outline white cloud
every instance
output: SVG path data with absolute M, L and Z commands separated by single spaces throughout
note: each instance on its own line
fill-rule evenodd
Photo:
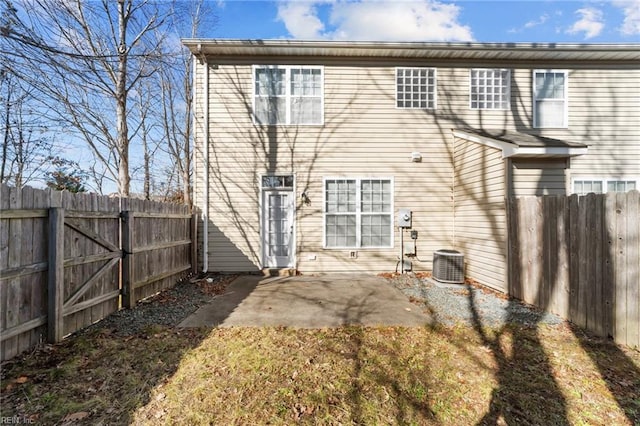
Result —
M 524 26 L 526 29 L 541 25 L 548 21 L 549 17 L 549 15 L 545 13 L 546 14 L 541 15 L 537 20 L 528 21 Z
M 312 2 L 303 2 L 290 1 L 286 2 L 282 2 L 278 4 L 278 14 L 277 18 L 283 22 L 287 30 L 294 38 L 303 39 L 314 39 L 323 38 L 322 33 L 324 29 L 324 25 L 317 15 L 316 3 Z
M 283 21 L 290 34 L 295 38 L 317 38 L 347 40 L 392 41 L 472 41 L 473 36 L 470 28 L 458 22 L 460 6 L 441 2 L 435 0 L 387 1 L 362 0 L 355 2 L 340 1 L 336 2 L 309 2 L 299 3 L 292 1 L 280 3 L 278 10 L 278 18 Z M 329 9 L 329 22 L 325 24 L 318 18 L 317 7 L 321 4 L 326 4 Z
M 620 32 L 624 35 L 628 36 L 640 34 L 640 0 L 615 0 L 612 4 L 622 9 L 625 16 L 621 27 L 620 28 Z
M 574 12 L 581 17 L 566 31 L 569 34 L 573 34 L 584 33 L 584 38 L 589 39 L 598 36 L 604 28 L 603 15 L 602 11 L 598 9 L 590 7 L 585 7 Z
M 547 13 L 545 13 L 535 20 L 531 20 L 527 22 L 520 28 L 514 27 L 511 28 L 506 32 L 511 33 L 520 33 L 527 29 L 530 29 L 542 25 L 548 21 L 550 17 Z

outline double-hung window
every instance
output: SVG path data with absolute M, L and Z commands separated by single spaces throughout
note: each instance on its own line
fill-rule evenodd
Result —
M 472 69 L 470 72 L 470 109 L 506 110 L 510 108 L 510 71 L 507 69 Z
M 256 123 L 268 125 L 323 125 L 323 68 L 319 66 L 254 66 L 254 118 Z
M 639 188 L 640 179 L 620 179 L 598 178 L 577 178 L 573 180 L 573 193 L 580 195 L 585 195 L 589 193 L 595 193 L 597 194 L 609 192 L 626 192 Z
M 436 68 L 396 68 L 396 105 L 398 108 L 417 109 L 436 109 Z
M 324 183 L 324 220 L 325 248 L 387 248 L 392 247 L 393 239 L 392 216 L 393 208 L 393 182 L 390 178 L 356 179 L 326 179 Z
M 533 70 L 533 102 L 534 128 L 564 128 L 568 127 L 568 72 L 563 70 Z

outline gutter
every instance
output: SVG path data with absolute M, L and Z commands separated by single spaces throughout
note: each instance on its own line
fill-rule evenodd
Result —
M 201 45 L 198 45 L 200 64 L 204 66 L 203 87 L 203 118 L 204 148 L 203 175 L 204 184 L 203 203 L 203 255 L 202 272 L 207 273 L 209 268 L 208 263 L 209 252 L 208 241 L 209 234 L 208 229 L 209 207 L 209 67 L 205 56 L 201 54 Z

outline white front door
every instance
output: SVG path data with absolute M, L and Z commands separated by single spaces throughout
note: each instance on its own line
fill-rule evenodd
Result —
M 269 189 L 263 188 L 262 195 L 263 193 L 263 216 L 262 232 L 264 263 L 264 267 L 269 268 L 286 268 L 293 267 L 295 249 L 294 244 L 294 212 L 295 208 L 294 193 L 292 190 L 275 189 Z

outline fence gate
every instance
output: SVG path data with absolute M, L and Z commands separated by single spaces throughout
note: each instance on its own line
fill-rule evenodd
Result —
M 108 211 L 108 204 L 102 211 L 64 210 L 60 208 L 52 208 L 50 212 L 49 261 L 52 266 L 49 270 L 49 315 L 53 315 L 48 332 L 51 341 L 60 341 L 64 335 L 74 332 L 100 320 L 119 309 L 120 286 L 119 281 L 121 252 L 119 237 L 119 206 L 115 204 L 113 211 Z

